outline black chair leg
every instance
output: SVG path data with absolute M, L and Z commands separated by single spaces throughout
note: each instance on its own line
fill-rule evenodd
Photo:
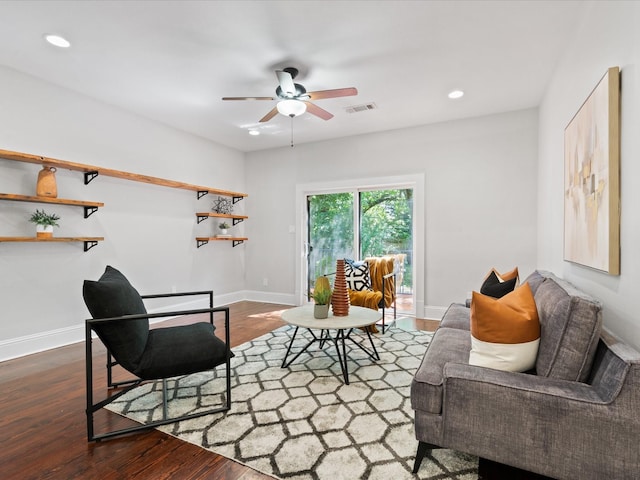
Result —
M 164 377 L 162 380 L 162 385 L 163 407 L 163 419 L 167 420 L 168 416 L 168 403 L 167 405 L 168 400 L 167 398 L 168 392 L 167 385 L 167 381 Z
M 413 468 L 412 473 L 417 473 L 420 467 L 422 461 L 425 455 L 429 454 L 434 446 L 425 442 L 419 441 L 418 447 Z

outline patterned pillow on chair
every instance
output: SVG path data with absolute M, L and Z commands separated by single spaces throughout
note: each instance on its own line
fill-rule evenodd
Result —
M 368 263 L 365 261 L 356 261 L 348 259 L 345 259 L 345 275 L 348 289 L 355 291 L 360 291 L 371 290 L 371 282 Z

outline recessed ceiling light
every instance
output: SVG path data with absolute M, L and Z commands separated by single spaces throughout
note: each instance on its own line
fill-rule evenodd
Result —
M 61 36 L 54 34 L 45 34 L 44 37 L 46 41 L 55 46 L 63 48 L 67 48 L 71 45 L 69 41 Z
M 460 90 L 452 90 L 448 95 L 449 98 L 452 99 L 456 99 L 461 98 L 464 94 L 464 92 Z
M 253 136 L 257 136 L 261 134 L 260 133 L 258 130 L 249 130 L 248 133 Z

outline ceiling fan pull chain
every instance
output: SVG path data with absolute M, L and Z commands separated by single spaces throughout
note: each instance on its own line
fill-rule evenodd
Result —
M 292 149 L 294 147 L 293 130 L 293 123 L 294 115 L 290 115 L 291 121 L 291 145 Z

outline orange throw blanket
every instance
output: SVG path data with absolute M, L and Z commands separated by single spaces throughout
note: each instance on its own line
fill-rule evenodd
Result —
M 350 302 L 351 305 L 363 307 L 375 310 L 377 311 L 379 303 L 382 297 L 382 293 L 368 290 L 360 291 L 348 290 Z M 378 333 L 379 331 L 375 324 L 365 327 L 372 333 Z
M 369 266 L 372 289 L 377 292 L 382 292 L 382 280 L 384 276 L 393 272 L 394 270 L 394 256 L 386 256 L 384 257 L 375 257 L 365 258 L 369 265 Z M 387 308 L 393 304 L 395 291 L 394 278 L 392 277 L 385 280 L 385 290 L 384 294 L 385 306 Z
M 378 310 L 378 306 L 382 297 L 382 293 L 378 291 L 369 291 L 371 290 L 360 291 L 348 290 L 349 294 L 350 304 L 355 306 L 359 306 L 372 309 L 374 310 Z

